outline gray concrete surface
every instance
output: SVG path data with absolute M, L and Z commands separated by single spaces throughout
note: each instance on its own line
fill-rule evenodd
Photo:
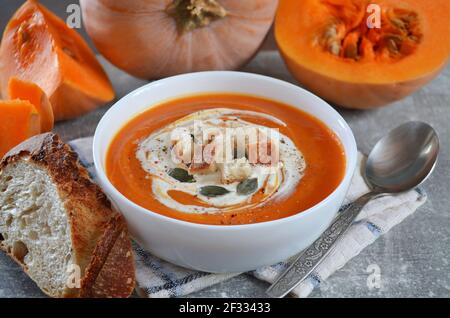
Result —
M 338 109 L 348 122 L 354 131 L 360 150 L 367 153 L 378 139 L 390 129 L 408 120 L 420 120 L 430 123 L 439 133 L 442 149 L 436 170 L 424 187 L 429 197 L 428 202 L 414 214 L 366 249 L 331 277 L 312 293 L 311 297 L 450 297 L 450 197 L 448 188 L 450 181 L 450 66 L 436 80 L 415 94 L 388 107 L 369 111 L 354 111 Z M 0 254 L 0 297 L 42 297 L 43 295 L 30 279 L 11 261 L 4 254 Z M 188 297 L 263 297 L 267 284 L 247 275 L 242 275 L 222 283 L 192 294 Z M 56 130 L 65 140 L 92 135 L 99 120 L 108 107 L 108 105 L 87 115 L 69 122 L 57 123 Z M 246 71 L 261 73 L 286 80 L 293 81 L 286 71 L 280 59 L 268 61 L 262 57 L 245 68 Z M 102 60 L 115 86 L 118 98 L 146 82 L 134 79 Z M 365 269 L 371 264 L 377 264 L 381 270 L 381 288 L 372 290 L 367 287 L 368 274 Z M 0 30 L 2 30 L 8 18 L 21 1 L 0 0 Z M 48 0 L 43 2 L 62 16 L 65 14 L 65 4 L 77 1 Z M 268 43 L 266 47 L 273 47 L 273 43 Z

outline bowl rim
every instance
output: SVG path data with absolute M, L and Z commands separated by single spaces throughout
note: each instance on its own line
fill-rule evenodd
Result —
M 345 184 L 351 181 L 356 167 L 358 151 L 355 138 L 352 130 L 344 118 L 330 105 L 324 100 L 303 88 L 288 82 L 275 78 L 269 76 L 238 71 L 203 71 L 177 75 L 165 78 L 148 83 L 128 93 L 113 104 L 104 114 L 98 124 L 95 131 L 92 145 L 93 160 L 97 178 L 100 182 L 102 187 L 107 189 L 107 193 L 115 202 L 114 197 L 117 197 L 132 207 L 141 214 L 151 215 L 162 221 L 196 229 L 230 231 L 270 227 L 298 220 L 304 218 L 334 200 Z M 221 225 L 196 223 L 178 219 L 172 218 L 145 208 L 141 206 L 129 199 L 118 190 L 109 180 L 97 154 L 100 156 L 100 152 L 96 146 L 99 142 L 99 136 L 108 119 L 109 115 L 126 100 L 139 96 L 141 92 L 153 87 L 167 84 L 174 80 L 179 80 L 184 78 L 192 80 L 192 77 L 202 77 L 204 76 L 235 76 L 248 79 L 256 79 L 270 81 L 275 85 L 279 85 L 302 92 L 314 100 L 337 118 L 342 125 L 349 138 L 349 152 L 345 151 L 346 163 L 346 170 L 344 176 L 337 187 L 325 198 L 313 206 L 290 216 L 272 220 L 255 223 L 228 225 Z M 126 118 L 118 130 L 137 114 L 135 114 Z M 178 97 L 189 96 L 189 94 L 183 94 Z M 231 90 L 223 93 L 234 93 Z M 256 94 L 250 94 L 248 95 L 259 96 Z M 312 113 L 307 112 L 311 115 L 317 117 Z M 150 109 L 153 105 L 148 106 Z

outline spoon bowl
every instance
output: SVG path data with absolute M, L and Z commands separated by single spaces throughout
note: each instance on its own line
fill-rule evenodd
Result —
M 391 193 L 403 192 L 415 187 L 422 183 L 432 172 L 438 157 L 439 149 L 439 141 L 436 131 L 429 125 L 422 122 L 413 121 L 404 124 L 394 129 L 387 135 L 378 142 L 370 153 L 366 164 L 365 175 L 366 180 L 375 192 Z
M 275 281 L 267 291 L 268 295 L 274 297 L 283 297 L 308 276 L 329 253 L 335 247 L 335 243 L 343 236 L 366 204 L 371 200 L 384 195 L 406 191 L 414 188 L 426 180 L 433 170 L 437 161 L 439 149 L 439 139 L 434 129 L 426 123 L 418 122 L 408 122 L 394 129 L 377 143 L 369 155 L 366 165 L 364 176 L 372 191 L 363 195 L 349 205 L 339 214 L 333 222 L 317 240 L 297 257 L 291 264 Z

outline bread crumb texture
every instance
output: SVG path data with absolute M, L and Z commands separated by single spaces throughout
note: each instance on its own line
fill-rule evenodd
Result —
M 64 292 L 70 274 L 67 270 L 72 258 L 71 249 L 70 229 L 63 204 L 59 198 L 56 187 L 45 170 L 34 164 L 24 161 L 16 161 L 2 169 L 0 177 L 0 233 L 2 233 L 2 246 L 12 257 L 22 265 L 32 279 L 47 293 L 54 296 L 62 296 Z

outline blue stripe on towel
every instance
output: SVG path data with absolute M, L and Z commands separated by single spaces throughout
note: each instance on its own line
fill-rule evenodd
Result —
M 322 280 L 320 276 L 317 272 L 312 272 L 309 276 L 309 278 L 312 283 L 314 288 L 318 287 L 321 283 L 321 279 Z
M 145 265 L 151 269 L 155 274 L 165 282 L 163 285 L 164 286 L 171 284 L 177 279 L 167 271 L 165 271 L 163 267 L 157 262 L 155 261 L 154 257 L 151 256 L 145 251 L 141 248 L 136 245 L 134 246 L 135 250 L 138 255 Z M 174 289 L 170 289 L 168 290 L 170 297 L 176 296 L 176 291 L 172 290 Z
M 285 262 L 280 262 L 271 266 L 274 270 L 279 271 L 281 271 L 287 269 L 289 266 L 289 264 Z
M 341 213 L 342 212 L 350 206 L 353 202 L 351 202 L 346 204 L 345 204 L 340 207 L 338 211 L 338 213 Z
M 180 292 L 177 293 L 173 291 L 176 289 L 181 288 L 185 285 L 197 279 L 214 274 L 202 272 L 196 272 L 185 277 L 168 282 L 163 285 L 155 286 L 148 288 L 145 289 L 147 293 L 151 295 L 163 290 L 168 290 L 170 294 L 170 297 L 174 297 L 179 296 L 184 294 Z
M 422 188 L 417 187 L 419 188 L 415 188 L 415 190 L 419 195 L 420 197 L 417 199 L 421 200 L 428 195 L 426 193 Z
M 381 235 L 382 231 L 380 227 L 373 223 L 369 221 L 366 221 L 366 225 L 369 230 L 377 237 L 380 235 Z

